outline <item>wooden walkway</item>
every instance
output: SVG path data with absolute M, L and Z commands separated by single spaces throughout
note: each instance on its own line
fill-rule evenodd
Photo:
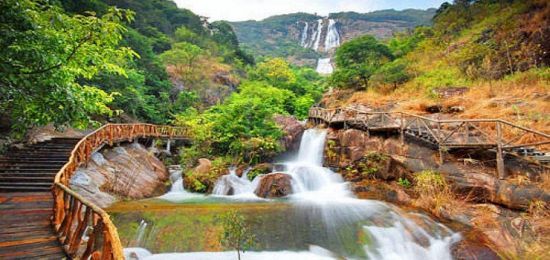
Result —
M 16 193 L 0 193 L 0 259 L 60 259 L 67 258 L 52 227 L 50 219 L 53 215 L 53 198 L 51 192 L 18 192 Z
M 148 137 L 154 138 L 187 139 L 187 131 L 183 128 L 145 124 L 107 124 L 81 139 L 59 138 L 18 149 L 10 150 L 6 156 L 0 158 L 0 259 L 124 259 L 123 250 L 116 229 L 107 213 L 92 202 L 87 200 L 69 188 L 69 181 L 77 169 L 87 163 L 93 153 L 106 145 Z
M 51 190 L 55 175 L 69 159 L 70 153 L 79 139 L 69 138 L 59 138 L 28 146 L 21 149 L 10 149 L 5 157 L 0 157 L 0 259 L 60 259 L 67 258 L 65 254 L 51 223 L 54 202 Z
M 504 153 L 512 153 L 543 165 L 550 163 L 550 135 L 514 124 L 500 119 L 470 119 L 438 120 L 408 113 L 398 112 L 371 111 L 359 110 L 352 108 L 344 108 L 328 109 L 316 107 L 309 110 L 309 121 L 318 124 L 325 124 L 336 127 L 349 127 L 371 132 L 391 132 L 398 133 L 403 141 L 406 135 L 436 147 L 439 151 L 441 163 L 444 159 L 444 153 L 451 149 L 486 149 L 496 152 L 497 171 L 500 178 L 505 178 L 504 161 Z

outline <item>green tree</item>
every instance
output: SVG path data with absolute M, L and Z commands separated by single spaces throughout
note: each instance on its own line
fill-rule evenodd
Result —
M 330 81 L 334 86 L 346 88 L 348 87 L 361 88 L 367 88 L 371 78 L 381 66 L 393 59 L 393 56 L 389 48 L 385 45 L 377 41 L 373 36 L 367 35 L 352 40 L 339 47 L 336 52 L 336 62 L 337 68 L 331 77 Z
M 382 66 L 374 77 L 379 79 L 382 83 L 389 84 L 393 85 L 394 89 L 400 84 L 404 83 L 410 78 L 406 70 L 407 66 L 404 60 L 398 59 L 391 62 L 387 63 Z
M 242 215 L 233 210 L 231 210 L 221 215 L 222 226 L 224 230 L 222 236 L 221 241 L 224 246 L 231 248 L 237 251 L 238 259 L 241 259 L 240 251 L 244 252 L 255 245 L 255 237 L 250 230 L 249 226 L 247 225 L 246 220 Z
M 78 82 L 80 78 L 91 79 L 99 72 L 112 73 L 122 75 L 127 73 L 120 63 L 138 55 L 129 48 L 118 46 L 126 29 L 121 22 L 132 18 L 132 13 L 111 7 L 103 16 L 98 17 L 91 13 L 84 15 L 68 15 L 61 8 L 46 1 L 14 0 L 0 1 L 0 61 L 0 111 L 11 118 L 13 130 L 20 134 L 30 127 L 44 125 L 52 122 L 58 127 L 70 125 L 82 128 L 93 122 L 92 115 L 109 115 L 113 112 L 107 105 L 113 100 L 113 96 L 93 86 L 83 85 Z

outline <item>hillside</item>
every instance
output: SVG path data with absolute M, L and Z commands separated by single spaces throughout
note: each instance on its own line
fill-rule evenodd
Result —
M 385 10 L 362 14 L 353 12 L 332 13 L 327 17 L 323 17 L 305 13 L 299 13 L 275 16 L 258 21 L 231 22 L 233 27 L 242 46 L 257 56 L 285 57 L 294 64 L 301 65 L 316 66 L 318 58 L 326 56 L 325 53 L 331 50 L 324 43 L 330 30 L 330 21 L 333 20 L 335 35 L 342 40 L 339 44 L 364 34 L 369 34 L 381 39 L 389 39 L 394 33 L 411 29 L 420 25 L 427 25 L 431 23 L 431 19 L 435 13 L 435 9 L 421 10 L 408 9 L 403 11 Z M 318 48 L 314 48 L 315 40 L 319 41 Z M 318 19 L 322 19 L 321 24 Z
M 345 88 L 367 88 L 367 90 L 355 91 L 345 103 L 350 104 L 383 107 L 416 113 L 427 113 L 426 108 L 436 105 L 441 106 L 446 110 L 451 107 L 460 108 L 462 112 L 451 115 L 472 118 L 487 118 L 498 117 L 518 122 L 543 131 L 550 130 L 550 123 L 544 113 L 550 109 L 548 105 L 550 52 L 549 7 L 547 2 L 534 0 L 528 1 L 495 2 L 482 0 L 467 4 L 444 5 L 438 10 L 432 27 L 421 27 L 412 32 L 398 35 L 384 44 L 391 53 L 387 60 L 372 65 L 374 70 L 368 73 L 369 83 L 365 84 L 354 78 L 353 64 L 342 64 L 343 69 L 338 69 L 333 76 L 333 84 L 339 84 Z M 354 57 L 360 52 L 353 47 L 344 45 L 340 48 L 342 57 Z M 453 91 L 457 89 L 458 96 L 446 98 L 444 93 Z M 364 51 L 366 47 L 357 42 L 356 47 Z M 335 54 L 337 62 L 339 52 Z

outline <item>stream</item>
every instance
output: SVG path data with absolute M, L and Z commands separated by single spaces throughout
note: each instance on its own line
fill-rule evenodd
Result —
M 108 209 L 118 229 L 128 259 L 237 259 L 236 251 L 224 251 L 219 242 L 219 236 L 223 230 L 217 218 L 222 213 L 229 209 L 233 209 L 244 215 L 256 239 L 256 245 L 241 255 L 243 259 L 436 259 L 452 259 L 450 246 L 461 239 L 460 234 L 422 214 L 403 210 L 382 201 L 357 199 L 340 175 L 323 166 L 323 151 L 327 131 L 318 129 L 309 129 L 303 135 L 299 150 L 294 159 L 280 163 L 279 171 L 290 175 L 293 194 L 282 199 L 265 199 L 257 197 L 254 193 L 260 178 L 249 181 L 245 173 L 240 178 L 233 171 L 219 180 L 210 196 L 185 191 L 180 178 L 174 177 L 174 184 L 170 192 L 158 198 L 129 202 L 121 202 Z

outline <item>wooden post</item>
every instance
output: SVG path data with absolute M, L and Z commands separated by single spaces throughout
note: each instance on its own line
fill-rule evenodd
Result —
M 405 141 L 404 143 L 404 126 L 405 128 L 404 123 L 404 116 L 401 112 L 400 116 L 401 114 L 400 121 L 400 139 L 401 145 L 404 145 Z
M 444 162 L 444 151 L 445 153 L 444 149 L 446 148 L 441 145 L 438 146 L 439 154 L 439 162 L 441 166 Z
M 497 149 L 496 153 L 497 173 L 499 179 L 505 179 L 505 169 L 503 157 L 502 144 L 502 131 L 500 122 L 496 122 L 497 140 Z

